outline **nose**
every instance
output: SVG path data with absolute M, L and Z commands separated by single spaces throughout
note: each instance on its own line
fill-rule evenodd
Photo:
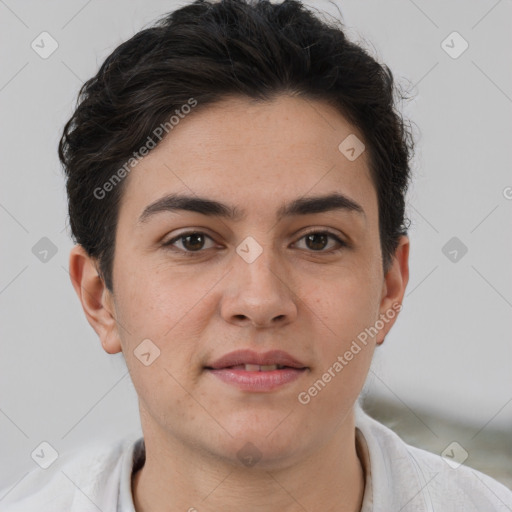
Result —
M 297 316 L 297 307 L 296 302 L 298 298 L 293 289 L 294 285 L 290 281 L 290 276 L 272 255 L 270 250 L 264 250 L 256 260 L 249 263 L 239 256 L 235 255 L 232 269 L 229 273 L 226 289 L 223 294 L 221 306 L 221 314 L 225 321 L 240 326 L 250 326 L 261 328 L 283 326 L 295 320 Z

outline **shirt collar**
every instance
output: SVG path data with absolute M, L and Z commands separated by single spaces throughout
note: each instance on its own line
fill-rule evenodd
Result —
M 367 414 L 357 401 L 354 407 L 356 431 L 357 437 L 361 441 L 362 453 L 367 467 L 366 474 L 370 476 L 365 487 L 365 495 L 361 512 L 387 512 L 391 511 L 410 512 L 430 512 L 434 510 L 428 487 L 432 475 L 426 474 L 408 449 L 408 445 L 393 431 Z
M 144 439 L 141 435 L 131 443 L 128 450 L 125 451 L 122 458 L 117 512 L 136 512 L 134 507 L 132 491 L 132 475 L 145 464 L 145 448 Z
M 407 445 L 391 430 L 372 418 L 364 411 L 357 401 L 354 407 L 356 432 L 356 445 L 357 453 L 363 467 L 365 478 L 364 494 L 361 512 L 387 512 L 391 511 L 412 512 L 429 512 L 433 509 L 426 488 L 428 483 L 428 475 L 424 475 L 419 469 L 415 460 L 407 449 Z M 132 493 L 132 474 L 142 467 L 145 461 L 145 451 L 144 438 L 140 436 L 129 443 L 123 453 L 121 463 L 118 502 L 118 512 L 135 512 Z

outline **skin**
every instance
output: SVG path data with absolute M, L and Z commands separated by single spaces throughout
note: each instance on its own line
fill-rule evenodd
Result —
M 396 320 L 397 313 L 306 406 L 298 402 L 298 393 L 305 391 L 346 351 L 357 336 L 403 299 L 408 280 L 409 239 L 405 236 L 401 239 L 388 274 L 383 274 L 379 235 L 377 195 L 369 174 L 367 152 L 351 162 L 337 148 L 350 133 L 364 141 L 362 134 L 326 103 L 282 95 L 272 101 L 261 103 L 234 97 L 190 114 L 131 171 L 121 203 L 113 269 L 114 294 L 110 293 L 97 273 L 97 263 L 77 244 L 70 253 L 70 275 L 86 316 L 108 354 L 123 352 L 138 397 L 146 451 L 146 465 L 132 477 L 132 491 L 137 512 L 196 510 L 200 511 L 360 511 L 366 475 L 356 452 L 353 406 L 365 381 L 376 345 L 380 345 Z M 300 378 L 270 393 L 243 392 L 205 372 L 204 366 L 226 353 L 242 348 L 263 352 L 282 348 L 309 368 Z M 170 192 L 194 194 L 226 202 L 246 211 L 246 218 L 237 222 L 186 211 L 159 213 L 143 224 L 137 221 L 145 207 Z M 323 195 L 337 191 L 360 203 L 366 215 L 340 210 L 296 216 L 276 222 L 276 212 L 282 204 L 304 196 Z M 150 339 L 160 349 L 160 356 L 146 367 L 133 353 L 143 339 Z M 249 264 L 235 250 L 250 235 L 264 252 Z M 252 468 L 244 465 L 236 454 L 249 441 L 262 456 Z M 327 228 L 350 245 L 341 248 L 334 239 L 310 241 L 304 236 L 313 229 L 323 234 Z M 208 238 L 175 241 L 175 252 L 161 244 L 193 229 L 208 234 Z

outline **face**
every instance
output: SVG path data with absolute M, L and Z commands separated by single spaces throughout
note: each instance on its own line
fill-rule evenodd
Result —
M 407 280 L 407 240 L 402 241 L 396 262 L 387 276 L 383 275 L 379 235 L 377 195 L 369 173 L 367 152 L 350 161 L 338 147 L 351 133 L 363 141 L 363 136 L 331 107 L 323 103 L 285 96 L 259 105 L 247 99 L 229 99 L 189 115 L 129 174 L 119 212 L 113 273 L 114 295 L 99 287 L 103 309 L 87 315 L 109 354 L 122 350 L 139 399 L 144 434 L 160 440 L 165 447 L 173 443 L 201 452 L 205 456 L 236 461 L 240 448 L 256 450 L 263 464 L 270 468 L 305 457 L 319 449 L 336 433 L 358 396 L 366 378 L 375 345 L 383 339 L 395 320 Z M 211 370 L 217 359 L 242 348 L 260 354 L 275 350 L 284 351 L 296 361 L 296 369 L 265 369 L 256 376 L 253 366 L 227 370 Z M 155 203 L 171 194 L 211 200 L 225 205 L 225 209 L 200 210 L 197 202 L 184 209 L 174 209 L 176 203 Z M 380 318 L 378 333 L 368 336 L 368 331 Z M 247 355 L 231 364 L 250 362 Z M 284 360 L 269 357 L 268 365 Z M 218 215 L 231 210 L 237 215 Z

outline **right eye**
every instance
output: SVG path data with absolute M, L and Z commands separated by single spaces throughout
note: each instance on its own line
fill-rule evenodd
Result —
M 188 256 L 190 256 L 198 252 L 203 252 L 200 250 L 204 247 L 205 239 L 213 240 L 211 237 L 202 232 L 196 231 L 190 231 L 181 234 L 162 245 L 172 250 L 176 250 Z M 175 248 L 176 241 L 182 244 L 182 248 Z

